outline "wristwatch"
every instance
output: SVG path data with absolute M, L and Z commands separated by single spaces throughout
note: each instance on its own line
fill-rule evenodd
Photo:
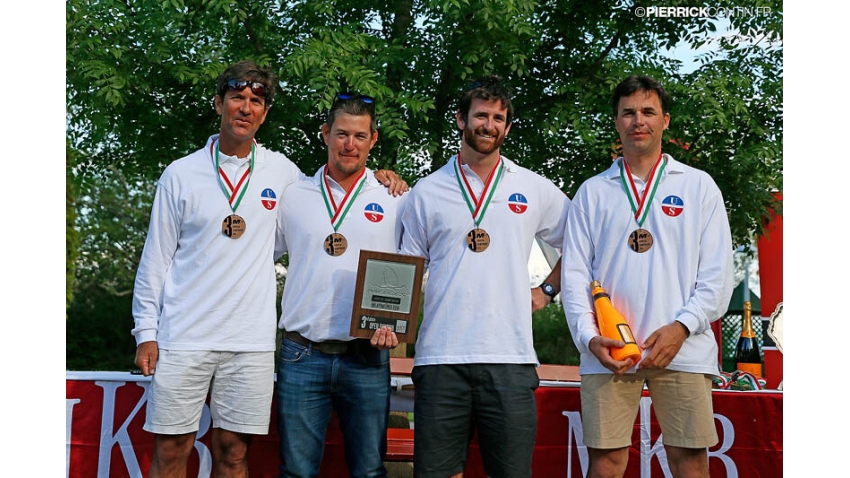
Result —
M 550 299 L 554 299 L 554 298 L 557 294 L 557 292 L 552 284 L 545 282 L 541 284 L 540 288 L 542 289 L 543 293 L 550 297 Z

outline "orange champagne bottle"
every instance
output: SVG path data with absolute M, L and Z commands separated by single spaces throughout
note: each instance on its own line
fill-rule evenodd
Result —
M 622 362 L 630 357 L 635 365 L 641 358 L 641 351 L 637 345 L 628 322 L 613 305 L 609 296 L 601 286 L 599 281 L 594 280 L 590 284 L 596 311 L 597 324 L 601 334 L 608 338 L 625 342 L 624 347 L 610 349 L 611 357 Z
M 758 378 L 762 377 L 762 364 L 760 350 L 752 324 L 752 317 L 751 319 L 752 307 L 751 302 L 747 301 L 744 304 L 742 331 L 736 346 L 736 368 L 741 371 L 750 373 Z

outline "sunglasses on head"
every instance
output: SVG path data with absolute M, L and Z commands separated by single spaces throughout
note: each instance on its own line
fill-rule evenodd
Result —
M 336 94 L 336 99 L 344 101 L 351 99 L 358 99 L 362 102 L 370 105 L 375 103 L 375 99 L 371 97 L 366 95 L 362 95 L 358 93 L 346 92 L 341 92 Z
M 266 87 L 263 83 L 254 81 L 241 80 L 235 79 L 231 79 L 226 83 L 225 87 L 225 91 L 229 89 L 236 91 L 241 91 L 250 86 L 252 93 L 258 96 L 266 97 Z

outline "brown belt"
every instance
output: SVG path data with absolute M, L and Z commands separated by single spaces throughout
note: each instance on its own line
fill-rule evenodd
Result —
M 296 332 L 285 331 L 283 335 L 284 339 L 290 340 L 303 346 L 307 346 L 326 354 L 337 355 L 356 351 L 356 340 L 346 341 L 331 340 L 320 342 L 315 342 L 308 339 Z

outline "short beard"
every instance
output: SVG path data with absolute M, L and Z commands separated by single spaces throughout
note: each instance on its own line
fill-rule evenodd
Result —
M 485 148 L 481 145 L 475 135 L 475 131 L 467 127 L 463 128 L 463 140 L 467 145 L 477 152 L 484 155 L 488 155 L 498 150 L 506 138 L 504 135 L 496 137 L 491 147 Z

